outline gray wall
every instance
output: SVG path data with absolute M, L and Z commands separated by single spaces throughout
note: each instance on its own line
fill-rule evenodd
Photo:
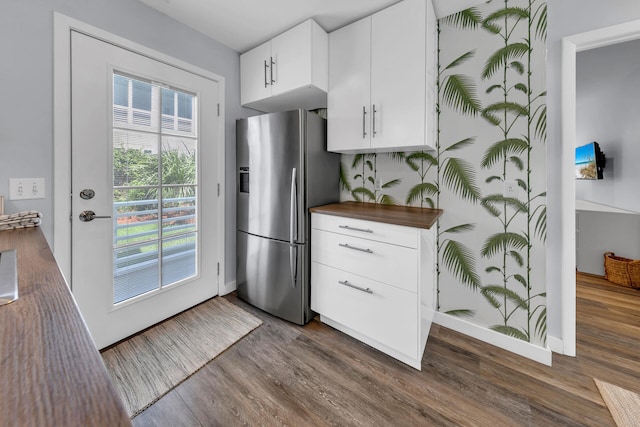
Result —
M 577 271 L 604 276 L 605 274 L 603 253 L 608 252 L 614 252 L 616 256 L 634 259 L 640 259 L 640 215 L 633 214 L 578 210 L 576 214 L 576 267 Z
M 547 73 L 548 136 L 547 140 L 548 194 L 547 267 L 548 334 L 562 338 L 561 323 L 562 302 L 561 295 L 561 274 L 560 255 L 562 223 L 560 205 L 561 197 L 574 197 L 574 195 L 562 195 L 560 191 L 561 181 L 560 177 L 562 129 L 560 105 L 561 99 L 561 42 L 563 37 L 625 22 L 640 19 L 640 3 L 636 0 L 613 0 L 605 2 L 601 0 L 548 0 Z
M 235 119 L 254 113 L 239 106 L 239 53 L 134 0 L 1 0 L 0 5 L 0 53 L 2 60 L 0 79 L 2 86 L 0 110 L 0 193 L 8 197 L 8 181 L 10 177 L 21 178 L 45 177 L 47 198 L 40 200 L 13 202 L 5 199 L 5 212 L 14 212 L 33 209 L 43 212 L 43 230 L 49 242 L 53 244 L 53 89 L 53 10 L 223 76 L 226 80 L 226 206 L 227 228 L 225 235 L 226 254 L 235 254 Z M 235 281 L 235 256 L 227 256 L 225 282 Z
M 637 186 L 640 181 L 640 102 L 640 39 L 629 42 L 585 51 L 577 53 L 577 140 L 579 145 L 594 141 L 598 142 L 607 159 L 603 180 L 576 180 L 576 199 L 595 202 L 625 210 L 640 212 L 640 199 Z

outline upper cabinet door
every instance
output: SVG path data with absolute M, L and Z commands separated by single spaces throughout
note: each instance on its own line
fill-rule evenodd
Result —
M 372 15 L 371 46 L 371 97 L 372 113 L 372 134 L 371 149 L 410 146 L 420 146 L 425 144 L 426 66 L 426 28 L 425 24 L 426 4 L 425 0 L 406 0 Z
M 271 52 L 274 63 L 273 72 L 273 83 L 272 92 L 273 96 L 284 93 L 312 84 L 317 86 L 326 92 L 328 84 L 327 80 L 328 70 L 327 58 L 328 52 L 328 36 L 317 23 L 312 20 L 308 20 L 271 40 Z
M 271 96 L 271 42 L 269 41 L 251 50 L 240 56 L 241 86 L 241 103 L 244 105 Z
M 323 108 L 327 106 L 328 72 L 328 35 L 314 20 L 307 20 L 258 47 L 241 55 L 241 104 L 245 106 L 267 112 L 272 112 L 296 109 L 308 109 Z
M 328 151 L 344 151 L 370 149 L 370 120 L 371 110 L 370 95 L 371 75 L 370 71 L 371 55 L 371 16 L 354 23 L 333 32 L 329 35 L 329 80 L 328 105 Z
M 330 34 L 329 88 L 328 101 L 328 150 L 347 153 L 360 152 L 385 152 L 432 149 L 435 144 L 433 130 L 435 103 L 435 58 L 433 49 L 435 45 L 435 20 L 431 0 L 404 0 L 368 17 L 342 28 Z
M 308 25 L 301 24 L 282 34 L 272 39 L 271 52 L 273 60 L 273 80 L 272 95 L 286 92 L 302 86 L 310 81 L 311 67 L 310 55 L 311 37 L 311 33 Z

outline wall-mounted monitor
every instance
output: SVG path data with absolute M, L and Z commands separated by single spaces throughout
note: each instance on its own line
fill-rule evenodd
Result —
M 605 166 L 606 160 L 605 156 L 600 149 L 598 142 L 592 142 L 582 146 L 576 147 L 575 154 L 575 163 L 576 179 L 592 180 L 603 179 L 603 170 Z

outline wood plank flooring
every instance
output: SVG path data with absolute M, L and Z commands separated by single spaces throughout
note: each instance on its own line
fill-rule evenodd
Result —
M 554 355 L 552 368 L 545 366 L 436 325 L 432 327 L 421 371 L 417 371 L 315 320 L 304 327 L 299 327 L 272 317 L 249 306 L 232 295 L 224 297 L 264 320 L 263 324 L 134 419 L 135 426 L 232 426 L 236 425 L 313 426 L 337 425 L 348 426 L 615 426 L 593 381 L 595 377 L 640 393 L 640 291 L 616 286 L 597 276 L 578 274 L 577 301 L 577 358 Z

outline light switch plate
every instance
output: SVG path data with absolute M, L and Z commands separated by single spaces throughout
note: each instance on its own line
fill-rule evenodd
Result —
M 506 198 L 517 198 L 519 194 L 519 190 L 518 183 L 514 180 L 505 180 L 504 183 L 503 196 Z
M 12 200 L 40 199 L 45 198 L 45 178 L 11 178 L 9 181 L 9 199 Z

